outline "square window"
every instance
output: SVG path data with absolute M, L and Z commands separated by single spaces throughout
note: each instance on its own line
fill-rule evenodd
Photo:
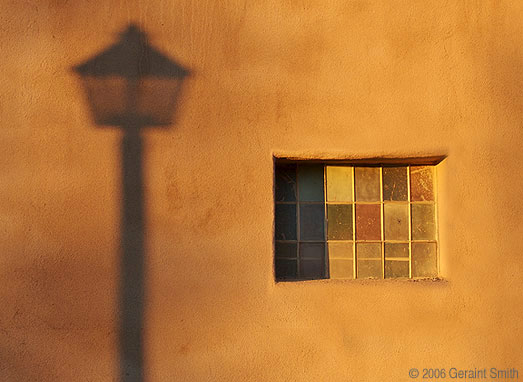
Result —
M 387 164 L 335 163 L 309 163 L 305 161 L 277 161 L 275 167 L 275 235 L 275 274 L 277 280 L 343 279 L 364 278 L 378 279 L 389 278 L 415 278 L 438 277 L 438 254 L 435 179 L 435 165 L 396 164 Z

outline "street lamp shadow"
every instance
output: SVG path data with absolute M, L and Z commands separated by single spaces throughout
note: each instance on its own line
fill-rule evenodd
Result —
M 186 77 L 190 75 L 189 70 L 160 52 L 149 44 L 146 34 L 136 24 L 130 24 L 120 36 L 119 41 L 95 56 L 73 68 L 74 72 L 78 74 L 85 90 L 89 107 L 95 124 L 102 127 L 120 127 L 123 131 L 121 146 L 121 167 L 122 185 L 120 235 L 119 329 L 119 377 L 121 382 L 141 382 L 145 381 L 144 344 L 145 280 L 145 245 L 146 219 L 144 205 L 143 162 L 143 143 L 141 132 L 144 128 L 157 127 L 165 128 L 175 123 L 176 109 Z

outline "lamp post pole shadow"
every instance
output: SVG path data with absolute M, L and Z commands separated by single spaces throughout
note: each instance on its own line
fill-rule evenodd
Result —
M 145 34 L 136 25 L 130 24 L 118 42 L 86 62 L 74 67 L 74 71 L 79 74 L 86 91 L 88 102 L 96 124 L 100 126 L 116 126 L 123 130 L 120 150 L 122 184 L 120 234 L 120 267 L 118 331 L 118 373 L 120 382 L 145 382 L 144 336 L 146 297 L 146 259 L 145 246 L 146 220 L 144 204 L 145 189 L 143 181 L 144 170 L 142 161 L 143 155 L 142 129 L 146 127 L 168 126 L 173 123 L 177 101 L 185 78 L 190 72 L 149 45 Z

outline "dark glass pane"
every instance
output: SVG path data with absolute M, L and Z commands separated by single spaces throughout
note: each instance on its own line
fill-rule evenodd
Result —
M 408 197 L 407 182 L 407 167 L 383 167 L 383 200 L 403 201 L 407 201 Z
M 393 258 L 398 258 L 409 259 L 409 247 L 408 243 L 385 243 L 385 257 L 386 259 Z
M 341 205 L 331 204 L 327 206 L 328 218 L 328 239 L 333 240 L 352 240 L 353 234 L 353 226 L 352 209 L 352 205 Z
M 300 260 L 300 276 L 304 278 L 325 278 L 325 262 L 322 260 Z
M 300 255 L 300 259 L 308 258 L 324 260 L 325 256 L 325 243 L 300 243 L 299 247 Z
M 427 204 L 418 204 L 416 203 L 411 205 L 412 221 L 412 240 L 435 240 L 436 238 L 435 209 L 433 203 Z
M 296 165 L 277 165 L 275 168 L 275 179 L 276 181 L 275 198 L 276 201 L 296 201 Z
M 279 259 L 275 259 L 275 275 L 277 279 L 281 279 L 296 278 L 297 276 L 297 261 L 295 260 Z
M 381 240 L 381 230 L 380 213 L 381 205 L 376 205 L 370 204 L 368 205 L 365 204 L 361 205 L 356 205 L 356 236 L 357 240 Z
M 292 204 L 276 204 L 275 207 L 275 240 L 297 240 L 296 227 L 296 205 Z
M 433 178 L 433 167 L 429 166 L 414 166 L 410 168 L 411 196 L 411 201 L 434 201 Z
M 412 243 L 412 277 L 437 277 L 437 252 L 436 243 Z
M 298 176 L 299 198 L 300 201 L 324 201 L 324 172 L 323 165 L 298 165 Z
M 358 278 L 382 278 L 382 264 L 381 260 L 358 260 L 358 264 L 357 275 Z
M 275 244 L 275 253 L 276 257 L 287 258 L 296 258 L 297 256 L 297 243 L 286 243 L 278 242 L 278 240 Z
M 380 169 L 376 167 L 355 167 L 355 191 L 356 201 L 365 201 L 367 202 L 380 201 Z
M 300 205 L 300 240 L 324 240 L 324 204 L 306 204 L 304 205 Z
M 389 203 L 384 203 L 384 234 L 385 240 L 409 240 L 409 225 L 408 210 L 409 206 L 408 203 L 403 204 Z
M 406 261 L 385 261 L 385 278 L 409 278 L 409 264 L 408 260 Z

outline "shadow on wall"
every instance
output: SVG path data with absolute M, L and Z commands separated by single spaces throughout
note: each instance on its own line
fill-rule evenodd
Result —
M 120 381 L 144 381 L 144 343 L 143 339 L 145 300 L 145 248 L 144 244 L 146 223 L 144 208 L 144 192 L 142 156 L 143 152 L 141 130 L 146 127 L 173 125 L 175 119 L 177 102 L 181 92 L 184 79 L 190 74 L 188 70 L 150 46 L 144 33 L 136 25 L 130 24 L 122 34 L 118 42 L 99 54 L 74 68 L 75 72 L 79 74 L 86 91 L 88 103 L 95 122 L 98 126 L 118 126 L 124 131 L 121 143 L 122 178 L 121 215 L 121 228 L 119 305 L 119 371 Z

